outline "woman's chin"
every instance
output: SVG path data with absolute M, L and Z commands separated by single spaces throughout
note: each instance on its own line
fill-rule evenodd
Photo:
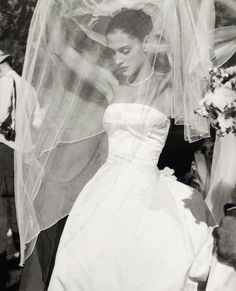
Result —
M 128 76 L 124 76 L 126 75 L 118 71 L 114 71 L 112 72 L 115 77 L 118 81 L 120 85 L 122 85 L 126 83 L 127 77 Z
M 123 75 L 119 76 L 118 80 L 120 85 L 126 85 L 127 83 L 127 77 Z

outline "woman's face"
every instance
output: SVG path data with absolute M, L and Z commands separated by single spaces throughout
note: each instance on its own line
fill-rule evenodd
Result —
M 127 77 L 134 76 L 132 75 L 137 74 L 147 59 L 146 55 L 143 48 L 143 43 L 137 38 L 133 37 L 126 33 L 120 30 L 116 30 L 107 35 L 107 41 L 108 47 L 112 49 L 115 55 L 113 55 L 116 65 L 116 72 Z

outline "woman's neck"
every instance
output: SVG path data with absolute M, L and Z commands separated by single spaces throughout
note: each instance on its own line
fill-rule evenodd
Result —
M 142 82 L 151 76 L 153 72 L 153 68 L 148 60 L 147 62 L 145 62 L 141 68 L 141 69 L 131 76 L 132 77 L 127 78 L 127 83 L 131 85 L 134 84 L 132 85 L 138 84 Z

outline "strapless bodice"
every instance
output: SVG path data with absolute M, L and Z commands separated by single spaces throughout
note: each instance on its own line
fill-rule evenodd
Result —
M 131 103 L 113 103 L 108 106 L 105 112 L 103 120 L 104 127 L 108 134 L 109 144 L 109 152 L 108 159 L 114 161 L 133 162 L 145 165 L 156 165 L 166 140 L 170 126 L 170 122 L 168 118 L 158 110 L 143 104 Z

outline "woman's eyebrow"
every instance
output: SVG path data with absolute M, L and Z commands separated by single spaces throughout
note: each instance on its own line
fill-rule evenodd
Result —
M 118 49 L 118 50 L 129 49 L 130 47 L 130 45 L 125 45 L 119 48 Z

